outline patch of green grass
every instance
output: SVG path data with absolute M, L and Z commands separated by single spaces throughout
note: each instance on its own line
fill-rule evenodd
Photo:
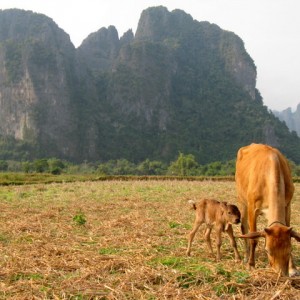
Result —
M 21 199 L 23 199 L 30 198 L 36 196 L 32 193 L 34 192 L 27 191 L 23 191 L 23 192 L 18 193 L 18 197 Z
M 9 243 L 10 239 L 7 235 L 3 234 L 0 234 L 0 242 L 4 244 L 5 244 Z
M 15 193 L 11 191 L 0 191 L 0 199 L 8 202 L 12 202 L 15 197 Z
M 156 245 L 152 247 L 158 252 L 163 253 L 170 252 L 170 251 L 169 247 L 167 247 L 163 245 Z
M 185 224 L 187 223 L 182 224 L 174 221 L 170 221 L 169 224 L 169 228 L 173 229 L 176 228 L 180 228 L 188 230 L 189 230 L 193 227 L 189 224 Z
M 160 263 L 165 266 L 169 266 L 173 268 L 179 268 L 184 265 L 184 263 L 182 259 L 177 257 L 165 257 L 160 259 Z
M 197 258 L 185 257 L 165 256 L 163 257 L 156 257 L 150 261 L 150 265 L 154 266 L 154 267 L 158 265 L 162 265 L 175 269 L 184 273 L 192 273 L 202 277 L 203 281 L 211 281 L 212 279 L 212 270 L 206 266 L 205 265 L 201 265 L 199 264 L 199 260 Z
M 118 248 L 102 248 L 99 250 L 99 254 L 104 255 L 111 255 L 116 254 L 121 252 L 122 250 Z
M 191 230 L 192 229 L 192 225 L 190 224 L 182 224 L 182 227 L 187 230 Z
M 189 288 L 190 286 L 201 285 L 209 283 L 212 283 L 215 279 L 212 272 L 208 267 L 201 265 L 195 265 L 191 266 L 186 266 L 187 270 L 188 270 L 177 277 L 177 281 L 179 282 L 180 287 L 185 288 Z
M 45 292 L 45 293 L 49 291 L 50 288 L 47 286 L 42 286 L 40 289 L 41 292 Z
M 202 277 L 197 276 L 197 274 L 193 272 L 186 272 L 188 273 L 184 273 L 178 276 L 176 279 L 179 284 L 180 287 L 183 288 L 187 289 L 188 288 L 195 285 L 199 285 L 204 284 L 204 281 L 200 278 Z
M 36 273 L 28 274 L 20 273 L 16 273 L 18 274 L 13 274 L 10 279 L 11 282 L 15 282 L 21 280 L 40 280 L 44 278 L 42 274 Z
M 232 278 L 234 278 L 235 282 L 238 283 L 246 283 L 250 278 L 250 274 L 248 272 L 242 271 L 236 271 L 238 272 L 233 272 L 232 274 Z
M 73 221 L 78 225 L 83 225 L 87 222 L 86 217 L 84 213 L 80 211 L 81 212 L 79 212 L 73 217 Z
M 172 228 L 177 228 L 181 226 L 181 224 L 176 222 L 170 221 L 169 223 L 169 227 Z
M 199 274 L 201 274 L 203 277 L 208 279 L 208 281 L 211 281 L 212 275 L 212 270 L 210 269 L 206 266 L 200 265 L 196 265 L 198 266 L 194 266 L 192 269 Z
M 219 285 L 213 286 L 213 290 L 215 291 L 217 296 L 220 297 L 225 294 L 235 294 L 237 291 L 236 287 L 231 285 L 221 284 L 217 284 Z
M 217 265 L 216 269 L 216 273 L 219 275 L 221 275 L 225 277 L 227 279 L 225 280 L 230 280 L 231 276 L 231 272 L 228 271 L 224 269 L 222 265 Z
M 25 243 L 32 244 L 34 241 L 33 237 L 29 235 L 23 235 L 19 237 L 16 241 L 19 243 Z
M 160 266 L 162 265 L 165 266 L 182 271 L 186 271 L 188 266 L 187 262 L 187 258 L 171 256 L 158 257 L 158 256 L 154 258 L 148 263 L 153 267 Z

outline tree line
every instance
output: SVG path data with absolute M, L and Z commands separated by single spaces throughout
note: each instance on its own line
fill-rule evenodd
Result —
M 99 163 L 84 162 L 80 164 L 74 164 L 57 158 L 43 159 L 38 159 L 31 161 L 20 162 L 7 160 L 0 160 L 0 171 L 5 172 L 45 173 L 50 173 L 56 175 L 63 173 L 74 174 L 86 174 L 113 175 L 150 175 L 183 176 L 233 176 L 235 173 L 235 159 L 223 162 L 219 161 L 213 162 L 203 165 L 199 164 L 196 160 L 194 155 L 179 153 L 178 157 L 173 161 L 168 164 L 157 160 L 152 161 L 147 159 L 139 163 L 134 163 L 125 159 L 111 160 Z M 290 162 L 293 176 L 300 176 L 300 167 L 291 161 Z

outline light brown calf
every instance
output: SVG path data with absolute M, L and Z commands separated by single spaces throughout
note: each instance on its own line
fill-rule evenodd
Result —
M 213 226 L 215 226 L 217 233 L 217 261 L 221 260 L 221 255 L 220 250 L 222 241 L 221 240 L 221 234 L 225 231 L 228 235 L 230 239 L 235 255 L 235 260 L 238 261 L 240 260 L 240 256 L 238 252 L 236 242 L 233 233 L 232 224 L 238 224 L 240 221 L 240 212 L 237 206 L 229 204 L 212 199 L 201 199 L 197 204 L 193 200 L 189 200 L 189 202 L 196 211 L 196 216 L 193 228 L 189 235 L 188 244 L 188 248 L 186 252 L 187 255 L 190 255 L 192 242 L 196 233 L 200 226 L 204 223 L 206 224 L 205 237 L 207 243 L 209 248 L 210 252 L 213 253 L 210 236 Z

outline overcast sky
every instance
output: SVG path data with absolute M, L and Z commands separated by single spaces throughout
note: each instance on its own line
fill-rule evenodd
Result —
M 74 45 L 78 47 L 89 34 L 109 25 L 115 25 L 120 37 L 130 28 L 135 33 L 141 13 L 145 8 L 161 5 L 167 7 L 169 11 L 177 8 L 183 10 L 199 21 L 207 21 L 217 24 L 223 29 L 232 31 L 243 39 L 246 49 L 255 62 L 257 69 L 257 87 L 260 91 L 265 105 L 270 109 L 281 110 L 291 107 L 294 111 L 300 101 L 300 0 L 163 0 L 159 1 L 153 0 L 43 0 L 0 0 L 0 9 L 19 8 L 45 14 L 56 22 L 60 28 L 69 34 Z

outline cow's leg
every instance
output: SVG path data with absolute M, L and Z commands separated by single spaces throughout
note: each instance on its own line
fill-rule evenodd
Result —
M 231 245 L 233 247 L 235 256 L 235 261 L 240 261 L 241 259 L 241 258 L 237 249 L 237 246 L 235 238 L 233 232 L 232 225 L 229 225 L 226 231 L 230 239 Z
M 248 212 L 248 218 L 249 232 L 255 232 L 257 231 L 256 220 L 257 214 L 256 216 L 257 211 L 255 209 L 254 204 L 253 207 L 249 207 Z M 248 266 L 250 269 L 255 267 L 255 251 L 258 241 L 257 239 L 250 239 L 250 251 L 249 255 Z M 255 203 L 255 201 L 253 198 L 253 201 L 251 200 L 250 199 L 249 203 Z
M 241 231 L 243 235 L 248 233 L 248 213 L 247 209 L 245 205 L 244 204 L 241 208 Z M 248 239 L 244 239 L 244 243 L 245 255 L 244 259 L 245 263 L 247 263 L 249 259 L 249 256 L 250 248 Z
M 213 248 L 212 250 L 211 240 L 210 236 L 212 228 L 211 226 L 207 225 L 205 232 L 205 239 L 208 246 L 210 252 L 213 254 Z
M 188 242 L 188 247 L 186 253 L 189 257 L 190 256 L 191 250 L 191 246 L 195 235 L 202 223 L 197 217 L 196 220 L 195 220 L 193 228 L 189 235 Z
M 286 226 L 290 227 L 288 226 L 290 226 L 291 210 L 291 206 L 290 204 L 286 206 L 285 211 L 285 215 L 286 217 L 285 216 Z
M 293 255 L 290 255 L 289 266 L 289 276 L 293 276 L 298 275 L 298 272 L 292 256 Z M 289 205 L 286 206 L 286 226 L 290 226 L 291 209 L 290 202 Z

